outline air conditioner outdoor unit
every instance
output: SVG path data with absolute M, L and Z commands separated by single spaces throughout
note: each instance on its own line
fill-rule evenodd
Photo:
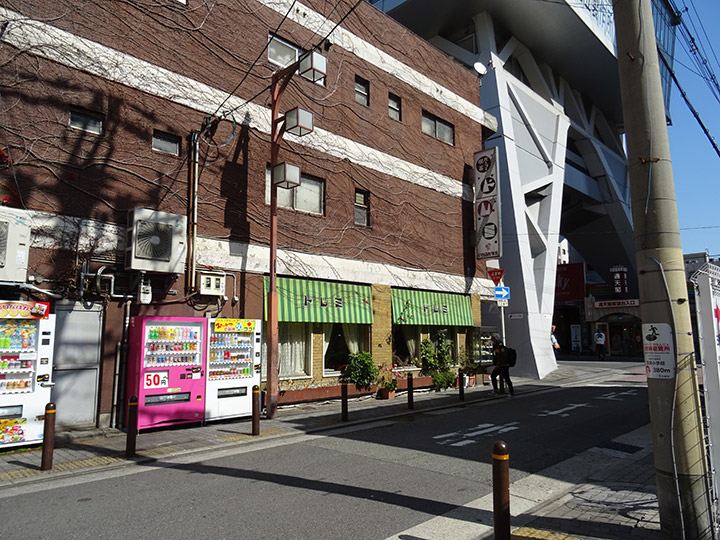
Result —
M 136 208 L 128 212 L 128 220 L 125 265 L 126 269 L 151 272 L 180 274 L 184 272 L 186 255 L 186 238 L 187 218 L 183 216 L 142 208 Z
M 31 232 L 29 226 L 13 218 L 0 217 L 0 281 L 5 282 L 17 282 L 26 283 L 27 277 L 28 257 Z

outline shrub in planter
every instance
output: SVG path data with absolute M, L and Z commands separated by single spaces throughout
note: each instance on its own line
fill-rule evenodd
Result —
M 347 364 L 343 369 L 341 373 L 342 380 L 354 383 L 358 390 L 369 390 L 376 380 L 379 372 L 378 366 L 373 362 L 371 354 L 365 351 L 361 351 L 356 353 L 350 353 Z
M 454 385 L 456 378 L 456 373 L 449 371 L 436 371 L 431 373 L 432 378 L 433 382 L 432 387 L 437 391 L 444 390 Z

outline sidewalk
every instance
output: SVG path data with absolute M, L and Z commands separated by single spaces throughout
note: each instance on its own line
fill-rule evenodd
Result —
M 194 428 L 169 429 L 139 434 L 137 441 L 137 457 L 125 459 L 126 434 L 116 430 L 88 432 L 58 433 L 52 471 L 40 471 L 41 453 L 40 447 L 0 453 L 0 490 L 70 476 L 130 466 L 151 460 L 253 444 L 273 438 L 321 432 L 330 428 L 457 406 L 460 402 L 457 389 L 444 392 L 415 391 L 414 410 L 409 412 L 404 393 L 392 400 L 378 400 L 368 397 L 349 400 L 349 422 L 341 422 L 340 400 L 281 407 L 275 420 L 261 420 L 259 437 L 252 437 L 250 419 L 216 423 Z M 544 500 L 528 497 L 522 485 L 511 485 L 511 509 L 513 513 L 514 538 L 659 538 L 659 525 L 649 433 L 642 432 L 618 443 L 615 448 L 600 448 L 585 459 L 604 464 L 601 471 L 581 465 L 578 478 L 565 478 L 563 484 L 545 492 L 555 494 Z M 540 381 L 514 377 L 517 399 L 526 394 L 609 381 L 643 384 L 645 380 L 643 363 L 604 363 L 600 371 L 597 365 L 561 361 L 557 370 Z M 465 388 L 465 402 L 469 404 L 491 400 L 488 385 Z

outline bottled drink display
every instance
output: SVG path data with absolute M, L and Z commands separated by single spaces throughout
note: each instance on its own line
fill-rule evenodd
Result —
M 147 325 L 146 331 L 144 367 L 158 367 L 170 365 L 202 365 L 200 335 L 196 327 L 172 325 L 168 326 L 155 326 Z
M 33 392 L 33 384 L 35 367 L 35 351 L 37 339 L 37 322 L 30 320 L 18 320 L 6 319 L 0 321 L 0 394 L 29 393 Z
M 253 348 L 252 333 L 227 332 L 229 333 L 213 333 L 210 338 L 208 375 L 210 380 L 218 380 L 251 378 L 253 374 Z

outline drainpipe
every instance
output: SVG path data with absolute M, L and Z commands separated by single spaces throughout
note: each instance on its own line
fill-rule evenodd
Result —
M 132 303 L 132 299 L 127 299 L 124 304 L 124 312 L 123 331 L 121 340 L 116 344 L 116 357 L 114 373 L 113 410 L 113 415 L 111 419 L 111 425 L 119 429 L 122 427 L 124 421 L 125 409 L 124 405 L 125 401 L 129 344 L 128 340 L 130 311 Z
M 196 292 L 196 249 L 198 213 L 197 209 L 198 201 L 199 169 L 199 140 L 200 132 L 195 130 L 190 133 L 190 182 L 189 205 L 188 211 L 189 219 L 188 244 L 188 253 L 186 279 L 186 289 L 191 293 Z

